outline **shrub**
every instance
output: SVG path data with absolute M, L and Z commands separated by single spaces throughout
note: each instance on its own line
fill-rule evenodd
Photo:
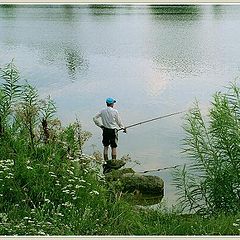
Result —
M 0 102 L 0 183 L 0 212 L 5 219 L 0 226 L 0 234 L 7 234 L 50 234 L 60 233 L 63 227 L 66 234 L 72 234 L 77 230 L 86 232 L 90 226 L 91 218 L 94 214 L 98 220 L 101 214 L 99 210 L 106 205 L 106 189 L 99 171 L 99 165 L 93 156 L 84 155 L 82 149 L 84 144 L 91 135 L 88 131 L 83 131 L 79 120 L 65 127 L 61 127 L 61 122 L 55 117 L 56 109 L 55 104 L 51 98 L 41 100 L 36 89 L 28 83 L 20 84 L 20 75 L 15 65 L 12 62 L 1 69 Z M 97 223 L 92 220 L 92 224 Z
M 211 108 L 209 114 L 209 121 L 204 120 L 197 102 L 186 116 L 186 121 L 184 128 L 186 135 L 184 142 L 184 152 L 190 160 L 190 164 L 185 165 L 182 169 L 178 169 L 173 173 L 174 183 L 178 190 L 179 196 L 179 201 L 183 208 L 194 212 L 211 213 L 223 211 L 228 212 L 236 212 L 240 206 L 240 107 L 240 89 L 236 84 L 232 84 L 228 89 L 227 93 L 218 92 L 214 96 Z

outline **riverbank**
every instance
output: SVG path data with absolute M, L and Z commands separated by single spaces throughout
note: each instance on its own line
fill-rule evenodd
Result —
M 23 85 L 19 84 L 20 75 L 15 65 L 11 62 L 1 69 L 1 79 L 3 83 L 0 88 L 0 150 L 1 154 L 0 163 L 0 235 L 51 235 L 194 235 L 240 235 L 240 211 L 220 211 L 201 214 L 183 215 L 177 207 L 169 208 L 163 203 L 154 209 L 148 208 L 142 208 L 132 203 L 130 199 L 123 197 L 120 190 L 107 181 L 102 173 L 103 160 L 97 151 L 92 155 L 84 155 L 83 150 L 84 143 L 90 138 L 91 133 L 83 130 L 78 120 L 65 127 L 61 127 L 61 121 L 56 118 L 56 106 L 50 97 L 46 99 L 40 99 L 37 90 L 27 83 Z
M 94 204 L 87 207 L 85 210 L 75 209 L 69 206 L 67 210 L 56 213 L 47 211 L 49 210 L 45 205 L 45 211 L 42 209 L 36 209 L 27 211 L 20 208 L 18 211 L 12 209 L 7 213 L 1 213 L 2 221 L 0 231 L 0 235 L 36 235 L 34 236 L 43 235 L 108 235 L 195 235 L 204 236 L 215 235 L 239 235 L 239 224 L 240 214 L 234 215 L 228 215 L 222 214 L 210 217 L 194 215 L 180 215 L 176 213 L 166 212 L 162 209 L 150 210 L 137 209 L 125 203 L 121 200 L 118 201 L 105 207 L 98 205 L 100 207 L 95 209 Z M 61 214 L 67 214 L 62 217 Z

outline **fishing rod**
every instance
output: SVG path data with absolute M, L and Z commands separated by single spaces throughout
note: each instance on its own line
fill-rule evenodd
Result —
M 161 116 L 147 120 L 136 123 L 128 126 L 124 128 L 118 129 L 118 131 L 127 129 L 133 127 L 143 124 L 157 120 L 169 117 L 175 115 L 182 114 L 180 113 L 186 112 L 186 110 L 184 111 L 176 112 L 162 116 Z

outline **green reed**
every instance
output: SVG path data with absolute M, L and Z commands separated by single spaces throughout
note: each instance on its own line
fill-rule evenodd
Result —
M 208 119 L 204 119 L 197 102 L 186 116 L 186 121 L 184 127 L 186 135 L 184 142 L 184 154 L 189 158 L 190 162 L 182 168 L 174 172 L 174 185 L 177 187 L 179 195 L 179 201 L 183 208 L 193 212 L 210 213 L 223 212 L 234 212 L 239 211 L 240 203 L 240 110 L 240 88 L 235 84 L 231 84 L 226 94 L 219 92 L 214 95 L 210 110 L 208 115 Z

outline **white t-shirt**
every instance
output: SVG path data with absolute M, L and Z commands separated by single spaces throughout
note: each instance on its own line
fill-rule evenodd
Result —
M 93 119 L 96 125 L 100 127 L 103 126 L 110 129 L 117 129 L 118 127 L 123 128 L 124 128 L 123 124 L 120 118 L 119 114 L 117 110 L 111 107 L 106 107 L 108 108 L 103 109 L 99 112 L 96 115 Z M 99 121 L 99 119 L 100 117 L 102 122 Z

